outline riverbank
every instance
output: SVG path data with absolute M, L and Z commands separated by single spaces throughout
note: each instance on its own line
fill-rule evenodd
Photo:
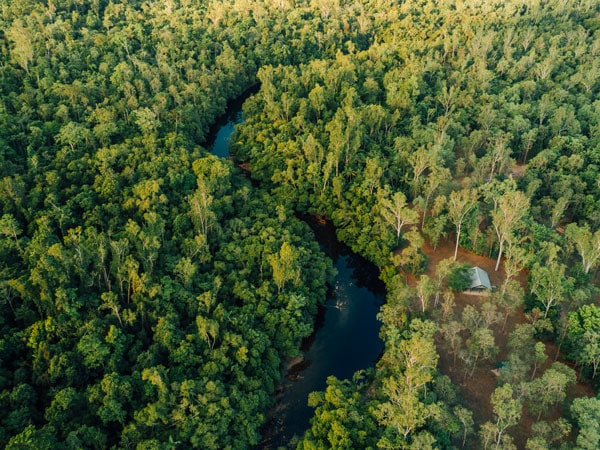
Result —
M 308 427 L 314 411 L 308 405 L 308 396 L 311 392 L 324 390 L 329 376 L 345 379 L 351 378 L 356 371 L 372 367 L 383 350 L 383 343 L 379 337 L 380 322 L 376 318 L 385 297 L 385 289 L 376 267 L 338 241 L 334 226 L 322 218 L 305 215 L 299 217 L 311 227 L 322 250 L 333 261 L 337 274 L 330 287 L 326 303 L 319 308 L 315 321 L 313 333 L 303 341 L 301 348 L 302 355 L 288 362 L 286 374 L 276 390 L 275 405 L 267 414 L 267 422 L 263 428 L 263 437 L 258 449 L 273 449 L 286 445 L 296 435 L 301 436 Z M 227 113 L 218 121 L 219 127 L 212 129 L 208 147 L 214 155 L 229 159 L 229 142 L 237 124 L 243 121 L 241 110 L 243 103 L 258 87 L 253 87 L 245 92 L 238 100 L 230 103 Z

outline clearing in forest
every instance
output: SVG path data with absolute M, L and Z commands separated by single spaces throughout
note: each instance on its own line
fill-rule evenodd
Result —
M 465 376 L 465 370 L 459 358 L 453 365 L 453 357 L 438 335 L 437 342 L 440 371 L 451 378 L 452 382 L 458 387 L 464 405 L 473 411 L 476 427 L 493 418 L 490 400 L 491 394 L 498 385 L 497 368 L 501 362 L 507 359 L 507 343 L 509 334 L 517 324 L 528 322 L 522 307 L 508 317 L 506 328 L 502 332 L 502 324 L 498 323 L 491 326 L 499 352 L 493 360 L 479 364 L 472 377 Z M 494 271 L 495 259 L 476 254 L 459 247 L 457 261 L 487 270 L 492 286 L 501 286 L 505 276 L 502 264 L 498 271 Z M 424 245 L 423 250 L 429 258 L 425 273 L 433 279 L 436 275 L 436 268 L 441 260 L 454 257 L 454 242 L 450 240 L 442 240 L 435 250 L 427 241 Z M 470 295 L 458 292 L 455 297 L 454 315 L 458 320 L 467 305 L 471 305 L 478 309 L 484 302 L 493 301 L 491 297 Z M 518 448 L 524 448 L 526 440 L 530 435 L 530 428 L 534 420 L 527 412 L 527 408 L 524 408 L 522 418 L 519 424 L 509 432 L 513 437 Z M 593 388 L 587 384 L 579 383 L 569 388 L 568 398 L 594 395 Z M 548 359 L 537 374 L 540 374 L 556 360 L 557 346 L 551 342 L 545 342 Z M 527 271 L 521 271 L 517 278 L 522 287 L 527 291 Z M 545 420 L 552 420 L 561 416 L 557 407 Z M 415 279 L 409 279 L 410 284 L 414 284 Z M 566 363 L 559 355 L 558 360 Z M 477 442 L 475 437 L 470 441 Z

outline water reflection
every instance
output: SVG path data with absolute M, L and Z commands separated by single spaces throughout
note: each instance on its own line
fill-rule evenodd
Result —
M 327 239 L 327 244 L 322 246 L 335 262 L 335 266 L 338 272 L 333 284 L 328 301 L 321 310 L 315 333 L 304 343 L 304 360 L 290 371 L 278 395 L 277 405 L 272 412 L 273 417 L 265 432 L 265 439 L 259 448 L 264 449 L 275 449 L 279 446 L 285 446 L 294 435 L 302 435 L 307 428 L 314 411 L 307 406 L 308 394 L 313 391 L 321 391 L 325 389 L 327 376 L 333 375 L 341 379 L 350 378 L 358 370 L 372 367 L 383 349 L 383 344 L 378 335 L 381 323 L 375 318 L 384 299 L 383 285 L 377 277 L 377 271 L 374 266 L 351 252 L 336 240 L 332 242 L 331 230 L 320 230 L 316 228 L 317 240 Z
M 292 367 L 278 389 L 276 405 L 269 413 L 270 419 L 263 431 L 264 438 L 258 449 L 274 449 L 287 444 L 294 435 L 302 435 L 308 427 L 313 411 L 307 404 L 309 392 L 325 390 L 327 377 L 333 375 L 340 379 L 351 378 L 357 370 L 372 367 L 384 348 L 379 336 L 380 322 L 375 318 L 384 300 L 384 289 L 376 268 L 358 255 L 353 254 L 347 246 L 340 244 L 331 224 L 307 216 L 303 218 L 313 229 L 322 249 L 333 261 L 338 273 L 334 280 L 326 303 L 319 310 L 315 324 L 315 332 L 302 343 L 303 360 Z M 229 105 L 228 112 L 212 129 L 208 141 L 211 153 L 224 158 L 229 158 L 229 143 L 236 124 L 242 121 L 241 108 L 243 100 L 256 91 L 256 87 Z

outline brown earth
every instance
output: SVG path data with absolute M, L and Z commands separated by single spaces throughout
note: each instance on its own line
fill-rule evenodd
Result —
M 511 173 L 514 177 L 518 178 L 523 177 L 527 168 L 527 164 L 514 164 L 511 169 Z
M 508 335 L 516 325 L 527 321 L 522 308 L 509 316 L 506 326 L 506 330 L 502 332 L 502 324 L 496 324 L 492 326 L 499 354 L 493 361 L 485 361 L 476 368 L 473 377 L 465 377 L 465 372 L 458 359 L 454 366 L 452 356 L 440 338 L 438 338 L 439 368 L 442 373 L 448 375 L 458 388 L 463 404 L 473 412 L 476 431 L 480 425 L 493 418 L 490 396 L 497 386 L 497 376 L 494 372 L 500 362 L 507 359 L 507 345 Z M 505 276 L 502 264 L 498 272 L 494 271 L 496 260 L 478 255 L 459 247 L 457 261 L 475 265 L 487 271 L 492 285 L 501 286 Z M 454 241 L 444 240 L 435 249 L 427 242 L 423 248 L 429 259 L 425 273 L 431 277 L 435 277 L 435 270 L 439 262 L 454 255 Z M 524 448 L 531 426 L 535 421 L 524 407 L 522 419 L 519 424 L 508 431 L 513 437 L 517 448 Z M 454 313 L 458 318 L 467 305 L 479 306 L 490 298 L 456 293 Z M 568 390 L 569 399 L 581 396 L 594 396 L 595 392 L 589 384 L 579 383 Z M 545 342 L 548 361 L 537 373 L 540 374 L 555 361 L 558 346 L 551 342 Z M 561 410 L 557 406 L 542 420 L 554 420 L 561 416 Z M 527 284 L 527 274 L 523 270 L 517 279 L 525 289 Z M 478 439 L 471 435 L 469 448 L 477 448 Z M 559 353 L 558 361 L 565 362 Z M 409 284 L 414 283 L 414 279 L 409 279 Z

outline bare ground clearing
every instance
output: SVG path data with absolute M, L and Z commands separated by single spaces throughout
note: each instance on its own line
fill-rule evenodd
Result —
M 495 360 L 485 362 L 476 369 L 472 378 L 465 377 L 465 372 L 458 360 L 454 366 L 452 356 L 447 350 L 441 339 L 437 340 L 438 352 L 440 356 L 439 365 L 441 372 L 449 376 L 459 388 L 464 405 L 473 411 L 476 428 L 480 425 L 493 418 L 490 396 L 497 386 L 497 377 L 493 371 L 500 362 L 507 359 L 507 345 L 508 335 L 514 328 L 516 324 L 523 323 L 527 321 L 522 308 L 509 316 L 504 333 L 501 324 L 497 324 L 492 327 L 496 342 L 500 350 Z M 488 272 L 492 285 L 500 286 L 504 279 L 505 275 L 502 265 L 498 272 L 494 271 L 495 259 L 475 254 L 459 247 L 457 261 L 480 267 Z M 429 259 L 425 273 L 431 277 L 435 277 L 435 270 L 439 262 L 444 259 L 453 257 L 454 251 L 454 242 L 450 240 L 444 240 L 434 249 L 427 241 L 423 248 Z M 535 421 L 524 407 L 522 421 L 515 427 L 509 430 L 515 441 L 517 448 L 524 448 L 526 440 L 530 433 L 531 426 Z M 479 306 L 490 299 L 488 298 L 457 293 L 455 299 L 456 304 L 454 312 L 458 318 L 467 305 Z M 569 399 L 581 396 L 595 396 L 594 390 L 589 384 L 579 383 L 570 388 L 568 394 Z M 557 350 L 556 344 L 546 341 L 548 360 L 544 367 L 537 372 L 540 374 L 555 361 Z M 554 420 L 562 416 L 562 411 L 557 407 L 550 411 L 549 415 L 541 420 Z M 524 271 L 517 277 L 522 286 L 526 289 L 527 275 Z M 477 448 L 477 439 L 473 437 L 469 440 L 473 443 L 470 448 Z M 558 360 L 566 363 L 560 354 Z M 415 280 L 409 278 L 409 283 L 413 284 Z

